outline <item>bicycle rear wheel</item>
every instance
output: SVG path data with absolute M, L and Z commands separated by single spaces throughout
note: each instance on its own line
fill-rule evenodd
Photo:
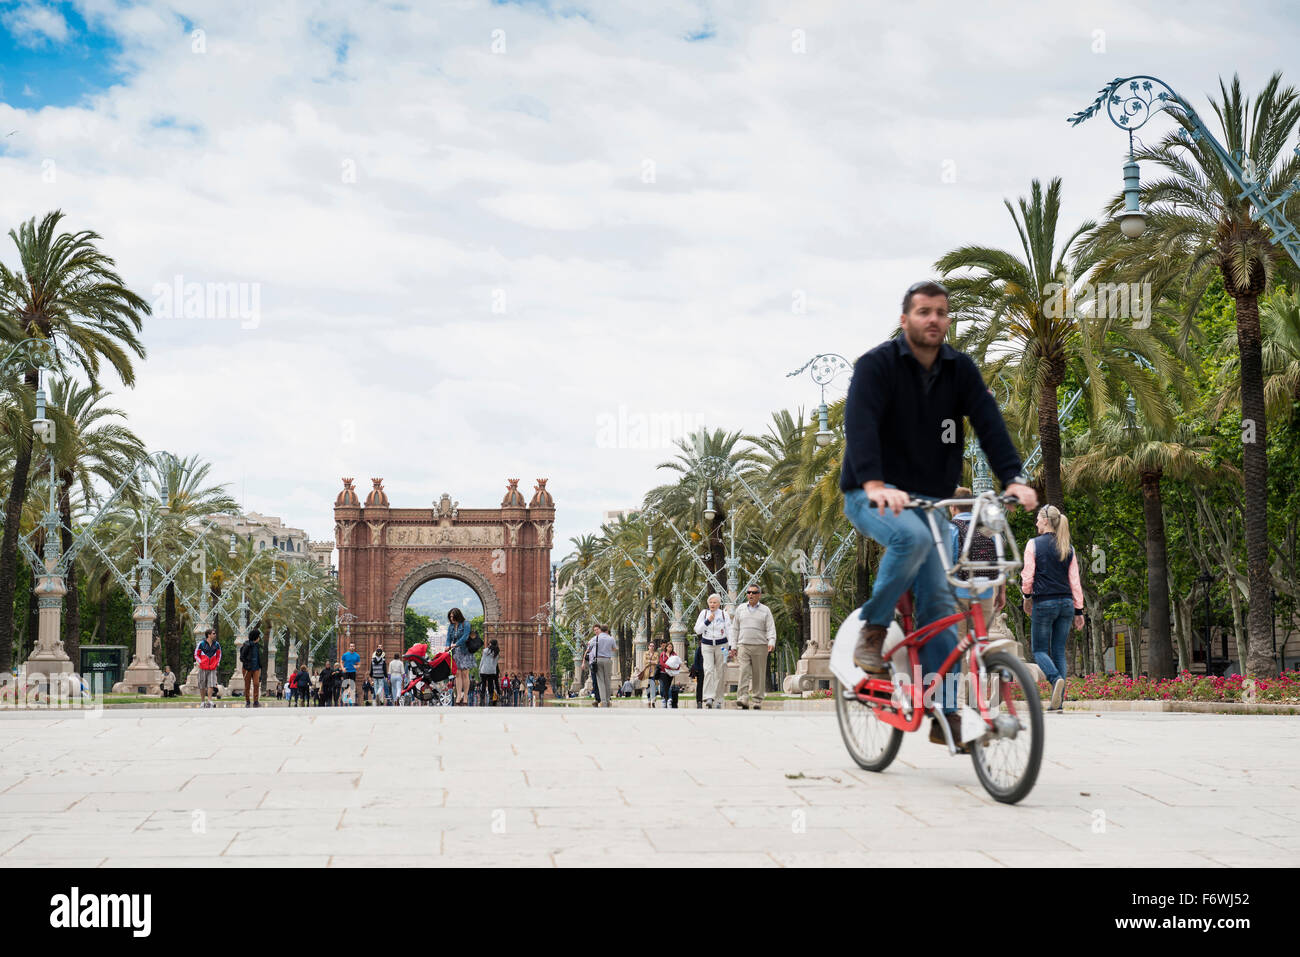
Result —
M 835 701 L 837 718 L 844 743 L 851 757 L 863 769 L 876 772 L 883 771 L 896 758 L 904 732 L 879 720 L 871 707 L 861 703 L 852 689 L 845 689 L 836 678 L 832 678 L 832 694 Z
M 995 800 L 1005 803 L 1015 803 L 1023 799 L 1033 787 L 1040 769 L 1044 740 L 1044 725 L 1038 688 L 1025 664 L 1008 652 L 994 652 L 984 658 L 989 685 L 979 690 L 995 726 L 982 738 L 970 743 L 973 763 L 980 782 Z

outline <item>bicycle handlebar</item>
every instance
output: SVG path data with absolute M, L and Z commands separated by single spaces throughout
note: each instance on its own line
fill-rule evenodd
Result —
M 982 589 L 1004 585 L 1008 572 L 1021 566 L 1019 550 L 1014 536 L 1008 527 L 1004 507 L 1020 504 L 1016 495 L 1004 493 L 995 496 L 991 491 L 970 497 L 933 500 L 910 498 L 907 507 L 923 509 L 935 544 L 939 551 L 946 578 L 953 587 L 965 588 L 973 586 L 978 578 Z M 947 542 L 943 541 L 934 519 L 936 511 L 951 507 L 963 507 L 972 511 L 972 521 L 964 540 L 960 543 L 958 559 L 954 562 L 949 556 Z M 975 561 L 970 558 L 971 540 L 978 529 L 995 540 L 997 559 L 992 561 Z M 981 572 L 993 577 L 985 579 Z
M 905 508 L 937 509 L 958 506 L 972 506 L 981 496 L 960 498 L 952 498 L 937 500 L 910 498 Z M 1004 505 L 1019 505 L 1019 498 L 1013 494 L 1003 493 L 994 497 L 997 502 Z

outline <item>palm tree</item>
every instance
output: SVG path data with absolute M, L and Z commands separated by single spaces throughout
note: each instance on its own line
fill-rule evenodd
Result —
M 73 490 L 78 488 L 82 502 L 91 503 L 96 499 L 91 478 L 98 478 L 113 488 L 120 483 L 145 453 L 143 443 L 125 426 L 107 419 L 125 418 L 123 411 L 99 404 L 110 394 L 94 386 L 84 386 L 69 378 L 53 381 L 51 388 L 51 405 L 63 413 L 53 453 L 60 486 L 59 494 L 62 546 L 65 553 L 72 546 Z M 70 658 L 77 663 L 81 629 L 77 561 L 67 568 L 64 628 L 64 647 Z
M 102 363 L 108 363 L 127 387 L 135 382 L 130 353 L 142 358 L 146 352 L 138 337 L 149 304 L 125 287 L 112 259 L 100 252 L 94 243 L 102 237 L 92 231 L 56 232 L 64 214 L 57 210 L 46 215 L 38 225 L 35 217 L 8 233 L 18 250 L 19 267 L 15 272 L 0 262 L 0 312 L 21 336 L 50 340 L 57 346 L 52 357 L 57 367 L 76 369 L 86 374 L 92 385 L 97 384 Z M 19 518 L 27 492 L 33 444 L 29 428 L 18 433 L 12 483 L 6 502 L 3 538 L 0 542 L 0 669 L 12 666 L 13 616 Z M 27 390 L 34 393 L 37 385 L 37 370 L 29 369 L 24 378 Z
M 1065 482 L 1071 488 L 1113 484 L 1136 485 L 1142 496 L 1146 546 L 1150 653 L 1149 671 L 1156 678 L 1174 677 L 1176 666 L 1170 630 L 1169 570 L 1161 484 L 1164 478 L 1211 482 L 1223 479 L 1223 465 L 1212 465 L 1210 451 L 1213 439 L 1190 425 L 1180 424 L 1163 428 L 1142 421 L 1131 408 L 1123 411 L 1112 410 L 1102 417 L 1076 442 L 1081 452 L 1066 463 Z
M 1039 180 L 1032 181 L 1030 198 L 1020 198 L 1018 208 L 1005 201 L 1019 237 L 1023 255 L 985 246 L 966 246 L 950 251 L 935 263 L 953 292 L 954 323 L 969 323 L 974 327 L 962 334 L 982 347 L 999 342 L 1015 359 L 1001 364 L 1011 377 L 1012 393 L 1024 396 L 1035 409 L 1042 454 L 1044 497 L 1048 503 L 1063 505 L 1060 468 L 1061 442 L 1057 389 L 1065 382 L 1071 363 L 1077 364 L 1080 382 L 1086 377 L 1092 405 L 1100 409 L 1131 389 L 1144 415 L 1160 424 L 1169 421 L 1161 408 L 1162 380 L 1180 379 L 1179 369 L 1154 346 L 1159 333 L 1098 313 L 1082 279 L 1092 263 L 1075 253 L 1076 242 L 1097 226 L 1089 220 L 1077 227 L 1057 250 L 1061 179 L 1055 178 L 1044 191 Z
M 1155 295 L 1175 298 L 1183 304 L 1184 336 L 1189 334 L 1211 278 L 1218 273 L 1234 303 L 1240 369 L 1247 562 L 1249 589 L 1247 673 L 1264 676 L 1276 673 L 1269 646 L 1272 621 L 1267 516 L 1267 422 L 1259 299 L 1270 287 L 1277 264 L 1284 256 L 1258 212 L 1208 142 L 1198 136 L 1187 112 L 1171 102 L 1165 109 L 1180 125 L 1155 145 L 1135 148 L 1133 158 L 1160 163 L 1170 174 L 1143 187 L 1142 203 L 1149 216 L 1147 229 L 1138 240 L 1122 242 L 1114 220 L 1100 226 L 1090 241 L 1108 266 L 1151 283 Z M 1300 154 L 1286 155 L 1300 116 L 1300 94 L 1292 87 L 1281 87 L 1281 73 L 1274 73 L 1254 101 L 1243 94 L 1239 77 L 1234 76 L 1230 87 L 1220 81 L 1221 99 L 1210 99 L 1228 151 L 1246 158 L 1264 195 L 1277 198 L 1300 174 Z M 1292 222 L 1300 221 L 1300 191 L 1279 204 L 1278 211 Z M 1111 212 L 1117 212 L 1123 201 L 1119 196 L 1111 202 Z
M 182 458 L 170 453 L 160 453 L 151 463 L 143 483 L 152 486 L 147 495 L 158 503 L 167 505 L 170 514 L 164 523 L 165 532 L 160 536 L 156 548 L 159 555 L 172 554 L 178 557 L 189 544 L 189 533 L 182 531 L 187 522 L 222 512 L 233 513 L 238 511 L 238 503 L 226 493 L 224 485 L 206 486 L 211 465 L 194 456 Z M 175 585 L 174 581 L 168 583 L 165 592 L 163 643 L 166 662 L 176 674 L 182 675 L 180 649 L 180 618 L 176 607 Z
M 677 442 L 679 453 L 676 459 L 662 463 L 656 468 L 674 470 L 680 476 L 675 482 L 652 489 L 646 496 L 646 504 L 657 508 L 680 529 L 685 529 L 693 540 L 702 540 L 708 550 L 704 560 L 713 576 L 721 581 L 725 560 L 723 529 L 732 509 L 741 505 L 744 493 L 728 470 L 719 468 L 717 462 L 727 462 L 733 470 L 742 471 L 752 467 L 752 453 L 736 447 L 742 438 L 741 432 L 701 429 Z M 709 488 L 713 491 L 714 515 L 710 521 L 704 515 Z
M 1292 412 L 1296 403 L 1300 403 L 1300 292 L 1291 293 L 1280 287 L 1259 306 L 1263 338 L 1261 353 L 1266 408 L 1271 422 L 1285 421 L 1290 417 L 1293 428 L 1300 428 L 1300 411 Z M 1240 361 L 1235 334 L 1226 335 L 1219 345 L 1216 354 L 1226 360 L 1219 373 L 1219 399 L 1213 413 L 1216 420 L 1231 405 L 1239 404 L 1241 392 Z

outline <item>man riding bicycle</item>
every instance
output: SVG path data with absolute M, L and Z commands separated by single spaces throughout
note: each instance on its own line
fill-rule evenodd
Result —
M 840 481 L 846 515 L 858 531 L 886 547 L 870 597 L 862 607 L 863 627 L 854 652 L 855 664 L 870 674 L 887 674 L 881 649 L 897 603 L 909 587 L 913 591 L 917 628 L 956 613 L 955 599 L 925 517 L 919 509 L 906 509 L 910 498 L 942 499 L 950 496 L 959 483 L 963 450 L 963 417 L 970 419 L 991 467 L 1005 489 L 1029 510 L 1038 504 L 996 403 L 973 360 L 944 342 L 950 323 L 948 290 L 938 282 L 927 281 L 913 284 L 904 295 L 899 333 L 857 359 L 845 406 L 846 447 Z M 950 626 L 919 647 L 920 663 L 927 673 L 935 674 L 956 645 L 956 630 Z M 961 739 L 953 686 L 945 683 L 940 704 L 956 742 Z M 931 729 L 930 741 L 947 744 L 936 717 Z M 946 519 L 936 513 L 943 542 L 948 542 Z

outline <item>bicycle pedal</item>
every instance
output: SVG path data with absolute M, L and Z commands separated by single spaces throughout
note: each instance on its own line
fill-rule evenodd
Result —
M 959 709 L 960 721 L 961 743 L 966 743 L 977 739 L 985 735 L 988 729 L 984 721 L 976 711 L 968 707 L 963 707 Z

